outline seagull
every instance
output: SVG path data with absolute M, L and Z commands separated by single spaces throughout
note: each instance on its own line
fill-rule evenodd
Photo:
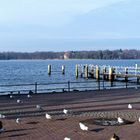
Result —
M 72 140 L 70 138 L 66 137 L 65 136 L 64 140 Z
M 140 121 L 140 116 L 139 118 L 139 123 Z
M 79 125 L 81 129 L 81 130 L 88 131 L 88 127 L 84 125 L 84 124 L 80 122 Z
M 117 118 L 119 123 L 119 124 L 124 123 L 123 119 L 119 117 Z
M 13 98 L 13 95 L 10 95 L 10 98 Z
M 40 106 L 42 105 L 36 105 L 36 108 L 41 111 L 42 110 L 44 109 Z
M 18 98 L 17 103 L 21 103 L 21 100 L 19 99 Z
M 6 118 L 6 116 L 2 114 L 0 114 L 0 119 L 2 119 Z
M 128 104 L 128 109 L 132 109 L 132 105 L 130 104 Z
M 64 109 L 63 112 L 66 116 L 68 114 L 68 110 Z
M 29 94 L 28 93 L 27 98 L 31 98 L 31 95 Z
M 0 133 L 4 132 L 4 130 L 6 129 L 2 128 L 0 129 Z
M 45 117 L 47 118 L 45 119 L 52 119 L 51 115 L 50 115 L 46 113 Z
M 115 133 L 112 138 L 109 140 L 120 140 L 120 139 Z
M 17 118 L 16 121 L 17 124 L 21 123 L 21 119 L 19 118 Z

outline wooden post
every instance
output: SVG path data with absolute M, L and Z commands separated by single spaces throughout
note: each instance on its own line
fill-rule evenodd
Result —
M 76 71 L 75 69 L 76 74 L 76 78 L 78 78 L 78 71 L 79 73 L 78 69 L 78 65 L 76 65 Z
M 106 71 L 107 71 L 105 66 L 103 69 L 103 79 L 106 80 L 107 80 Z
M 70 92 L 70 81 L 68 81 L 68 92 Z
M 135 75 L 137 75 L 138 71 L 138 66 L 139 65 L 135 64 Z M 138 76 L 137 79 L 137 83 L 139 83 L 140 78 Z
M 99 80 L 100 80 L 100 70 L 99 66 L 96 65 L 96 79 Z
M 62 65 L 62 75 L 66 74 L 65 73 L 65 67 L 66 66 Z
M 94 66 L 92 64 L 91 69 L 91 77 L 94 78 Z
M 51 65 L 48 65 L 48 75 L 51 75 Z
M 85 78 L 88 79 L 88 65 L 86 65 L 85 68 Z
M 125 68 L 125 81 L 128 81 L 128 75 L 127 77 L 128 72 L 128 68 L 126 66 Z
M 112 67 L 109 67 L 109 80 L 112 81 L 114 80 L 113 69 Z

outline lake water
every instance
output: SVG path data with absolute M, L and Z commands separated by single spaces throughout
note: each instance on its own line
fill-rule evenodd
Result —
M 140 66 L 140 60 L 5 60 L 3 61 L 4 60 L 0 61 L 0 85 L 13 84 L 28 84 L 37 82 L 38 83 L 44 83 L 63 82 L 72 81 L 74 82 L 88 81 L 83 78 L 76 79 L 75 76 L 75 65 L 78 64 L 85 64 L 102 65 L 121 66 L 135 66 L 135 64 L 139 64 L 137 65 Z M 51 64 L 52 66 L 52 74 L 50 77 L 48 74 L 48 65 Z M 64 65 L 65 65 L 66 70 L 64 75 L 61 74 L 61 66 Z

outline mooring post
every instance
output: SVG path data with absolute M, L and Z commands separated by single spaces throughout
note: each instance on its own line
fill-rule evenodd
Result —
M 100 80 L 100 70 L 99 66 L 96 65 L 96 79 L 99 80 Z
M 85 78 L 88 79 L 88 65 L 86 65 L 85 68 Z
M 48 65 L 48 75 L 51 75 L 51 65 Z
M 113 67 L 109 67 L 109 80 L 112 81 L 114 80 L 114 77 L 113 72 L 114 68 Z
M 75 69 L 76 74 L 76 78 L 78 78 L 78 65 L 76 65 L 76 71 Z
M 103 79 L 106 80 L 107 80 L 106 76 L 107 78 L 106 74 L 106 70 L 107 72 L 106 67 L 103 67 Z
M 62 65 L 62 75 L 66 74 L 65 73 L 65 65 Z
M 70 92 L 70 81 L 68 81 L 68 92 Z
M 129 68 L 125 67 L 125 80 L 127 83 L 128 79 L 128 69 Z
M 137 75 L 138 71 L 138 66 L 139 65 L 135 64 L 135 75 Z M 139 83 L 140 77 L 137 76 L 137 83 Z
M 92 64 L 91 69 L 91 73 L 93 79 L 94 77 L 94 66 Z
M 35 82 L 35 93 L 37 93 L 37 82 Z

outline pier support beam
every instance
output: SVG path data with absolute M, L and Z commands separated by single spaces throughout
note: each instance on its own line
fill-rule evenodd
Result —
M 88 65 L 86 65 L 85 68 L 85 78 L 88 79 Z
M 107 75 L 106 74 L 107 70 L 105 66 L 103 69 L 103 79 L 106 80 L 107 80 Z
M 114 68 L 113 67 L 109 67 L 109 81 L 114 81 Z
M 96 79 L 99 80 L 100 80 L 100 70 L 99 66 L 96 65 Z
M 51 65 L 48 65 L 48 75 L 51 75 Z
M 128 68 L 126 66 L 125 71 L 125 81 L 128 81 L 128 75 L 127 77 L 128 73 Z
M 79 73 L 78 69 L 78 65 L 76 65 L 75 74 L 76 74 L 76 78 L 78 78 L 78 71 Z
M 92 64 L 91 69 L 91 77 L 94 78 L 94 66 Z
M 65 73 L 65 67 L 66 66 L 62 65 L 62 75 L 66 74 Z

